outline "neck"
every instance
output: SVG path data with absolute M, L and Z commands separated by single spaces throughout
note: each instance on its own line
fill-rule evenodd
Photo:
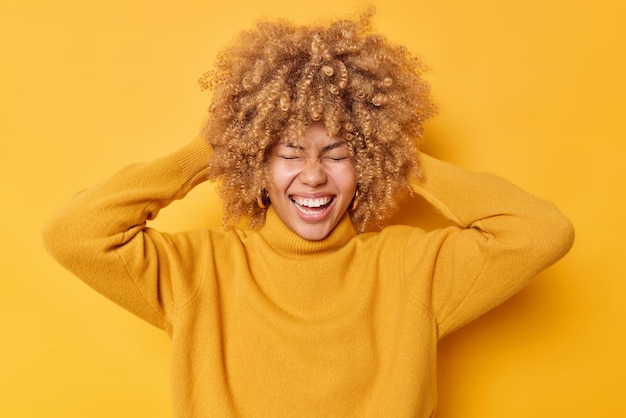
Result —
M 357 234 L 347 212 L 337 226 L 324 239 L 313 241 L 302 238 L 287 227 L 278 216 L 271 205 L 267 212 L 265 225 L 261 228 L 260 233 L 264 240 L 276 251 L 286 256 L 294 258 L 313 256 L 335 251 L 342 247 Z

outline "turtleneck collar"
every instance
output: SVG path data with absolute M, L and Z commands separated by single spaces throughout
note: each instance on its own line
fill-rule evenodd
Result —
M 341 248 L 357 234 L 348 214 L 346 213 L 338 224 L 325 239 L 315 241 L 307 240 L 301 237 L 289 229 L 279 217 L 271 205 L 267 211 L 265 224 L 260 230 L 261 237 L 267 242 L 269 246 L 282 255 L 293 258 L 310 256 L 333 252 Z

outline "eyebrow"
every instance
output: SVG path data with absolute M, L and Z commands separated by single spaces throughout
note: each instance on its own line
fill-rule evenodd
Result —
M 322 153 L 323 154 L 328 152 L 334 149 L 342 146 L 345 145 L 347 146 L 347 141 L 338 141 L 324 147 L 321 149 Z M 291 142 L 280 142 L 279 145 L 304 151 L 304 147 L 300 145 L 295 144 Z

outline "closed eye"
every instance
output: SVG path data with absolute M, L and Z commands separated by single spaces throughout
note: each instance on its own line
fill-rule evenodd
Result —
M 342 147 L 342 148 L 337 147 L 326 151 L 322 156 L 324 159 L 332 161 L 344 161 L 350 158 L 350 154 L 349 153 L 346 149 Z

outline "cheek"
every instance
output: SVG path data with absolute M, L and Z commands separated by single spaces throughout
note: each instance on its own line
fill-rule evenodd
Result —
M 348 166 L 336 171 L 334 177 L 336 181 L 337 186 L 343 191 L 351 194 L 356 191 L 356 183 L 357 185 L 356 176 L 356 171 L 354 166 Z
M 286 167 L 278 162 L 274 162 L 270 164 L 268 174 L 268 189 L 276 192 L 280 192 L 287 188 L 291 181 L 290 179 L 293 177 L 293 173 Z

